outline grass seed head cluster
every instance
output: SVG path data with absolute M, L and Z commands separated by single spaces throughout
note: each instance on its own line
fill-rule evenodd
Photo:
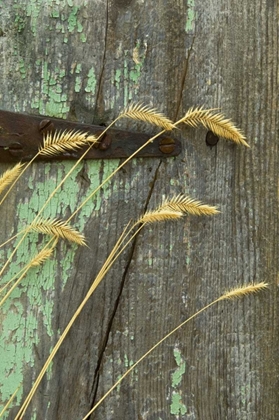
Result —
M 36 158 L 40 155 L 48 156 L 58 155 L 63 152 L 72 151 L 87 145 L 87 149 L 51 194 L 37 214 L 32 223 L 0 246 L 5 245 L 20 235 L 20 238 L 0 272 L 1 275 L 7 270 L 12 259 L 18 250 L 23 244 L 25 237 L 33 232 L 39 232 L 50 237 L 48 243 L 35 255 L 31 259 L 19 273 L 11 278 L 0 290 L 0 306 L 10 297 L 13 291 L 33 267 L 37 267 L 53 256 L 58 240 L 65 240 L 82 246 L 86 245 L 86 237 L 69 223 L 80 210 L 99 190 L 106 183 L 131 159 L 143 148 L 164 132 L 176 129 L 180 124 L 196 128 L 199 124 L 216 134 L 237 144 L 249 147 L 243 134 L 232 122 L 221 114 L 212 109 L 207 110 L 202 107 L 190 108 L 180 120 L 173 122 L 156 109 L 140 104 L 131 104 L 107 127 L 99 137 L 92 136 L 85 132 L 79 131 L 67 131 L 50 133 L 45 136 L 36 156 L 27 164 L 19 163 L 4 173 L 0 179 L 0 192 L 2 196 L 0 204 L 6 199 L 16 183 Z M 112 125 L 122 118 L 128 118 L 145 122 L 159 127 L 161 130 L 129 157 L 92 192 L 88 195 L 67 220 L 61 220 L 54 217 L 46 219 L 42 216 L 44 209 L 80 162 L 86 155 L 90 149 Z M 44 375 L 72 326 L 85 305 L 114 263 L 145 225 L 165 221 L 174 221 L 182 218 L 186 215 L 200 216 L 204 215 L 209 216 L 216 215 L 220 212 L 215 206 L 204 204 L 199 200 L 180 194 L 172 197 L 165 199 L 159 207 L 144 214 L 135 222 L 131 222 L 126 226 L 90 287 L 85 297 L 74 314 L 51 352 L 32 387 L 17 413 L 16 420 L 22 419 Z M 240 287 L 227 292 L 183 322 L 167 334 L 149 350 L 131 367 L 126 372 L 86 415 L 84 420 L 90 415 L 113 390 L 138 364 L 177 330 L 203 311 L 221 300 L 244 296 L 267 288 L 267 283 L 259 283 Z M 0 416 L 6 411 L 16 394 L 17 389 L 11 397 L 0 414 Z

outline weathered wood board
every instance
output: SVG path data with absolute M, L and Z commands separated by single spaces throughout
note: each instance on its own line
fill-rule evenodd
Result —
M 59 243 L 55 257 L 38 270 L 30 273 L 1 309 L 0 396 L 3 405 L 21 382 L 21 387 L 5 419 L 13 419 L 47 357 L 73 313 L 78 306 L 128 220 L 159 204 L 162 198 L 182 192 L 219 207 L 222 213 L 212 218 L 188 216 L 183 222 L 149 226 L 143 230 L 132 247 L 121 256 L 78 318 L 38 390 L 24 419 L 81 419 L 126 369 L 173 327 L 231 287 L 254 281 L 268 281 L 271 286 L 269 291 L 243 300 L 220 303 L 184 327 L 145 360 L 102 404 L 91 419 L 109 419 L 273 420 L 278 419 L 279 378 L 278 283 L 278 55 L 278 2 L 274 0 L 239 1 L 195 0 L 182 1 L 122 0 L 0 0 L 0 54 L 1 60 L 0 109 L 53 116 L 89 123 L 109 124 L 128 103 L 139 101 L 158 108 L 172 119 L 180 118 L 189 107 L 203 105 L 208 108 L 219 108 L 243 129 L 251 146 L 249 150 L 221 139 L 216 147 L 210 148 L 205 143 L 206 130 L 183 129 L 175 134 L 183 140 L 183 153 L 178 157 L 167 160 L 153 159 L 134 159 L 75 217 L 75 225 L 85 233 L 90 247 L 81 249 L 65 243 Z M 29 222 L 71 166 L 71 162 L 33 163 L 1 210 L 1 243 Z M 119 160 L 82 162 L 46 210 L 45 216 L 65 217 L 119 164 Z M 3 282 L 16 273 L 41 244 L 42 239 L 30 235 L 14 260 Z M 117 126 L 127 129 L 155 133 L 154 128 L 123 119 Z M 12 250 L 7 248 L 1 255 L 2 264 Z M 1 164 L 1 173 L 8 165 Z

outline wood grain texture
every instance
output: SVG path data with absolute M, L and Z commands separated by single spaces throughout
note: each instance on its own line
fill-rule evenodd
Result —
M 77 320 L 40 386 L 26 415 L 26 419 L 81 419 L 123 372 L 168 331 L 229 288 L 249 282 L 266 281 L 271 284 L 269 292 L 232 302 L 223 302 L 212 308 L 177 333 L 144 361 L 98 409 L 91 419 L 192 420 L 276 420 L 278 416 L 279 339 L 278 322 L 278 133 L 278 1 L 159 0 L 55 1 L 1 0 L 0 5 L 0 44 L 1 72 L 0 107 L 7 110 L 54 116 L 87 123 L 110 123 L 130 101 L 139 101 L 156 107 L 173 119 L 181 117 L 190 106 L 218 107 L 245 131 L 251 150 L 221 139 L 216 147 L 210 148 L 205 143 L 206 130 L 183 129 L 176 135 L 183 140 L 184 148 L 181 156 L 169 160 L 137 159 L 128 164 L 75 219 L 75 223 L 86 235 L 90 248 L 77 248 L 61 243 L 58 247 L 56 257 L 27 278 L 1 309 L 1 348 L 0 367 L 1 401 L 5 402 L 21 381 L 22 387 L 6 419 L 13 419 L 48 355 L 91 283 L 128 220 L 159 204 L 162 198 L 183 192 L 212 205 L 218 205 L 222 213 L 212 218 L 188 216 L 182 223 L 161 224 L 146 227 L 134 243 L 117 262 Z M 71 163 L 34 163 L 1 210 L 1 242 L 31 220 L 48 195 L 69 169 Z M 68 216 L 80 201 L 118 165 L 119 161 L 88 162 L 80 165 L 46 211 L 46 216 Z M 10 268 L 14 274 L 42 242 L 42 238 L 30 236 Z M 118 127 L 154 133 L 153 128 L 124 119 Z M 8 166 L 1 164 L 1 172 Z

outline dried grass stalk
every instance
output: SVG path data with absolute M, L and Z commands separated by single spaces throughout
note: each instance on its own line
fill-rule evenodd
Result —
M 0 419 L 3 415 L 7 410 L 14 399 L 18 391 L 22 385 L 19 385 L 12 395 L 11 396 L 10 398 L 0 413 Z
M 39 150 L 40 155 L 47 156 L 51 156 L 68 151 L 72 151 L 89 144 L 97 141 L 96 137 L 85 132 L 78 131 L 72 130 L 66 130 L 64 131 L 57 131 L 53 134 L 51 133 L 47 133 L 43 141 L 43 144 Z
M 240 287 L 233 289 L 229 291 L 225 292 L 223 296 L 221 296 L 220 300 L 227 299 L 232 299 L 242 297 L 249 294 L 254 293 L 256 293 L 265 289 L 268 288 L 268 283 L 262 282 L 255 284 L 250 284 Z
M 54 251 L 55 243 L 52 248 L 46 248 L 40 251 L 30 262 L 29 266 L 32 267 L 38 266 L 42 264 L 53 254 L 53 249 Z
M 167 210 L 158 210 L 146 212 L 138 221 L 137 223 L 142 223 L 146 224 L 148 223 L 152 223 L 169 220 L 176 220 L 182 217 L 183 217 L 183 213 L 181 211 L 177 211 L 169 209 L 165 209 Z
M 53 236 L 57 238 L 66 239 L 71 242 L 77 243 L 79 245 L 86 245 L 85 239 L 83 235 L 77 231 L 72 228 L 67 222 L 56 219 L 40 219 L 31 225 L 31 229 L 38 232 Z
M 231 291 L 226 293 L 201 309 L 185 320 L 167 334 L 154 345 L 135 362 L 117 381 L 100 399 L 86 415 L 82 420 L 87 420 L 88 418 L 99 406 L 109 395 L 123 380 L 129 374 L 150 354 L 165 341 L 178 330 L 190 321 L 195 318 L 203 312 L 220 301 L 220 300 L 227 299 L 244 296 L 248 294 L 257 292 L 267 288 L 269 284 L 261 282 L 263 283 L 254 284 L 237 288 Z
M 6 301 L 13 291 L 19 284 L 21 282 L 28 272 L 30 268 L 40 265 L 48 259 L 52 253 L 57 241 L 56 239 L 55 241 L 51 247 L 52 248 L 48 248 L 46 244 L 46 246 L 43 250 L 38 253 L 36 257 L 35 257 L 21 270 L 21 274 L 18 278 L 18 274 L 11 279 L 1 290 L 1 292 L 10 284 L 17 278 L 13 285 L 12 286 L 5 295 L 0 302 L 0 306 L 2 306 L 5 301 Z M 53 241 L 51 240 L 50 240 L 48 244 L 49 244 Z
M 247 143 L 245 137 L 241 131 L 234 125 L 230 119 L 226 119 L 222 114 L 218 113 L 213 113 L 211 109 L 207 110 L 202 107 L 195 108 L 190 108 L 183 118 L 179 121 L 185 123 L 185 124 L 193 127 L 197 127 L 200 123 L 206 128 L 210 130 L 217 135 L 226 139 L 228 139 L 238 144 L 242 144 L 248 147 L 250 147 Z
M 119 116 L 119 118 L 126 117 L 137 120 L 143 121 L 155 125 L 168 131 L 172 130 L 175 126 L 173 122 L 161 113 L 155 109 L 141 104 L 132 104 L 124 110 Z
M 18 163 L 13 168 L 9 169 L 3 173 L 3 174 L 0 178 L 0 193 L 13 182 L 17 179 L 25 165 L 26 164 Z
M 175 197 L 171 199 L 167 199 L 162 203 L 161 209 L 166 210 L 171 210 L 200 216 L 201 215 L 213 215 L 219 213 L 219 212 L 215 206 L 211 206 L 203 203 L 199 201 L 195 200 L 188 196 L 184 196 L 183 194 L 180 194 Z

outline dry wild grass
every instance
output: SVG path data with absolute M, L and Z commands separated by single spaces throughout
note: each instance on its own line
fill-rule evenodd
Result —
M 167 131 L 170 131 L 175 128 L 175 124 L 161 113 L 154 109 L 147 106 L 143 106 L 142 104 L 131 104 L 120 114 L 120 118 L 124 117 L 132 119 L 150 123 L 150 124 L 155 125 Z
M 238 298 L 243 297 L 250 294 L 257 293 L 268 288 L 268 284 L 264 282 L 260 282 L 262 283 L 245 285 L 231 290 L 225 293 L 218 298 L 201 309 L 188 318 L 168 333 L 137 360 L 117 381 L 104 395 L 93 407 L 86 415 L 82 420 L 86 420 L 99 406 L 124 379 L 127 376 L 151 353 L 179 329 L 183 327 L 187 323 L 192 320 L 206 310 L 217 303 L 222 300 Z
M 238 144 L 241 144 L 247 147 L 249 147 L 243 134 L 230 120 L 225 118 L 222 114 L 218 113 L 213 114 L 212 110 L 207 110 L 202 107 L 188 109 L 188 111 L 180 122 L 192 127 L 196 127 L 200 124 L 206 128 L 210 130 L 218 136 L 228 139 Z
M 39 154 L 45 156 L 51 156 L 66 152 L 74 151 L 89 144 L 94 145 L 98 139 L 95 136 L 89 135 L 85 132 L 70 130 L 66 130 L 64 131 L 58 131 L 53 134 L 49 133 L 44 137 L 43 144 L 39 149 Z
M 183 194 L 180 194 L 175 197 L 171 199 L 167 199 L 162 205 L 161 208 L 165 210 L 172 210 L 199 216 L 204 215 L 213 215 L 219 213 L 218 209 L 214 206 L 210 206 L 202 203 L 199 201 L 192 199 L 191 197 L 183 196 Z
M 4 172 L 0 179 L 0 194 L 11 184 L 17 179 L 21 172 L 25 164 L 19 163 L 12 168 Z
M 32 223 L 31 228 L 32 230 L 48 235 L 55 237 L 58 239 L 64 239 L 79 245 L 86 245 L 85 239 L 84 235 L 75 230 L 63 220 L 59 220 L 55 218 L 51 219 L 42 219 L 42 218 Z
M 81 209 L 99 190 L 106 183 L 131 159 L 150 142 L 166 131 L 172 130 L 180 124 L 185 124 L 191 127 L 195 127 L 200 124 L 216 134 L 241 145 L 248 146 L 242 133 L 234 126 L 232 122 L 213 110 L 206 110 L 202 108 L 192 108 L 178 122 L 173 122 L 155 109 L 139 104 L 132 104 L 123 111 L 103 132 L 97 139 L 87 133 L 70 131 L 58 132 L 46 136 L 35 158 L 26 165 L 19 164 L 10 170 L 5 172 L 0 181 L 0 193 L 10 185 L 9 190 L 2 199 L 1 203 L 5 200 L 15 184 L 37 156 L 42 155 L 48 156 L 66 152 L 87 145 L 87 149 L 50 195 L 31 224 L 5 243 L 14 238 L 21 235 L 19 242 L 2 268 L 0 274 L 4 272 L 27 235 L 35 231 L 45 235 L 50 235 L 50 240 L 44 248 L 37 253 L 16 276 L 12 277 L 0 291 L 8 290 L 0 302 L 0 306 L 7 299 L 18 284 L 27 274 L 29 270 L 42 264 L 52 256 L 58 240 L 66 240 L 79 245 L 86 245 L 84 235 L 73 228 L 69 223 L 72 219 Z M 72 172 L 90 149 L 110 127 L 122 118 L 129 118 L 149 123 L 161 128 L 161 131 L 152 137 L 134 153 L 128 158 L 93 191 L 87 196 L 66 221 L 53 218 L 45 219 L 42 215 L 45 208 Z M 78 316 L 87 302 L 117 259 L 146 224 L 178 220 L 189 214 L 194 216 L 215 215 L 219 213 L 218 208 L 203 203 L 190 197 L 180 194 L 174 197 L 166 199 L 157 209 L 147 212 L 133 224 L 128 223 L 89 289 L 85 297 L 76 311 L 72 316 L 68 324 L 50 354 L 17 415 L 15 420 L 22 419 L 45 373 Z M 173 330 L 157 343 L 129 369 L 102 399 L 93 407 L 92 412 L 135 366 L 179 328 L 203 311 L 219 301 L 259 291 L 267 287 L 264 282 L 257 285 L 245 286 L 226 293 L 196 313 Z

